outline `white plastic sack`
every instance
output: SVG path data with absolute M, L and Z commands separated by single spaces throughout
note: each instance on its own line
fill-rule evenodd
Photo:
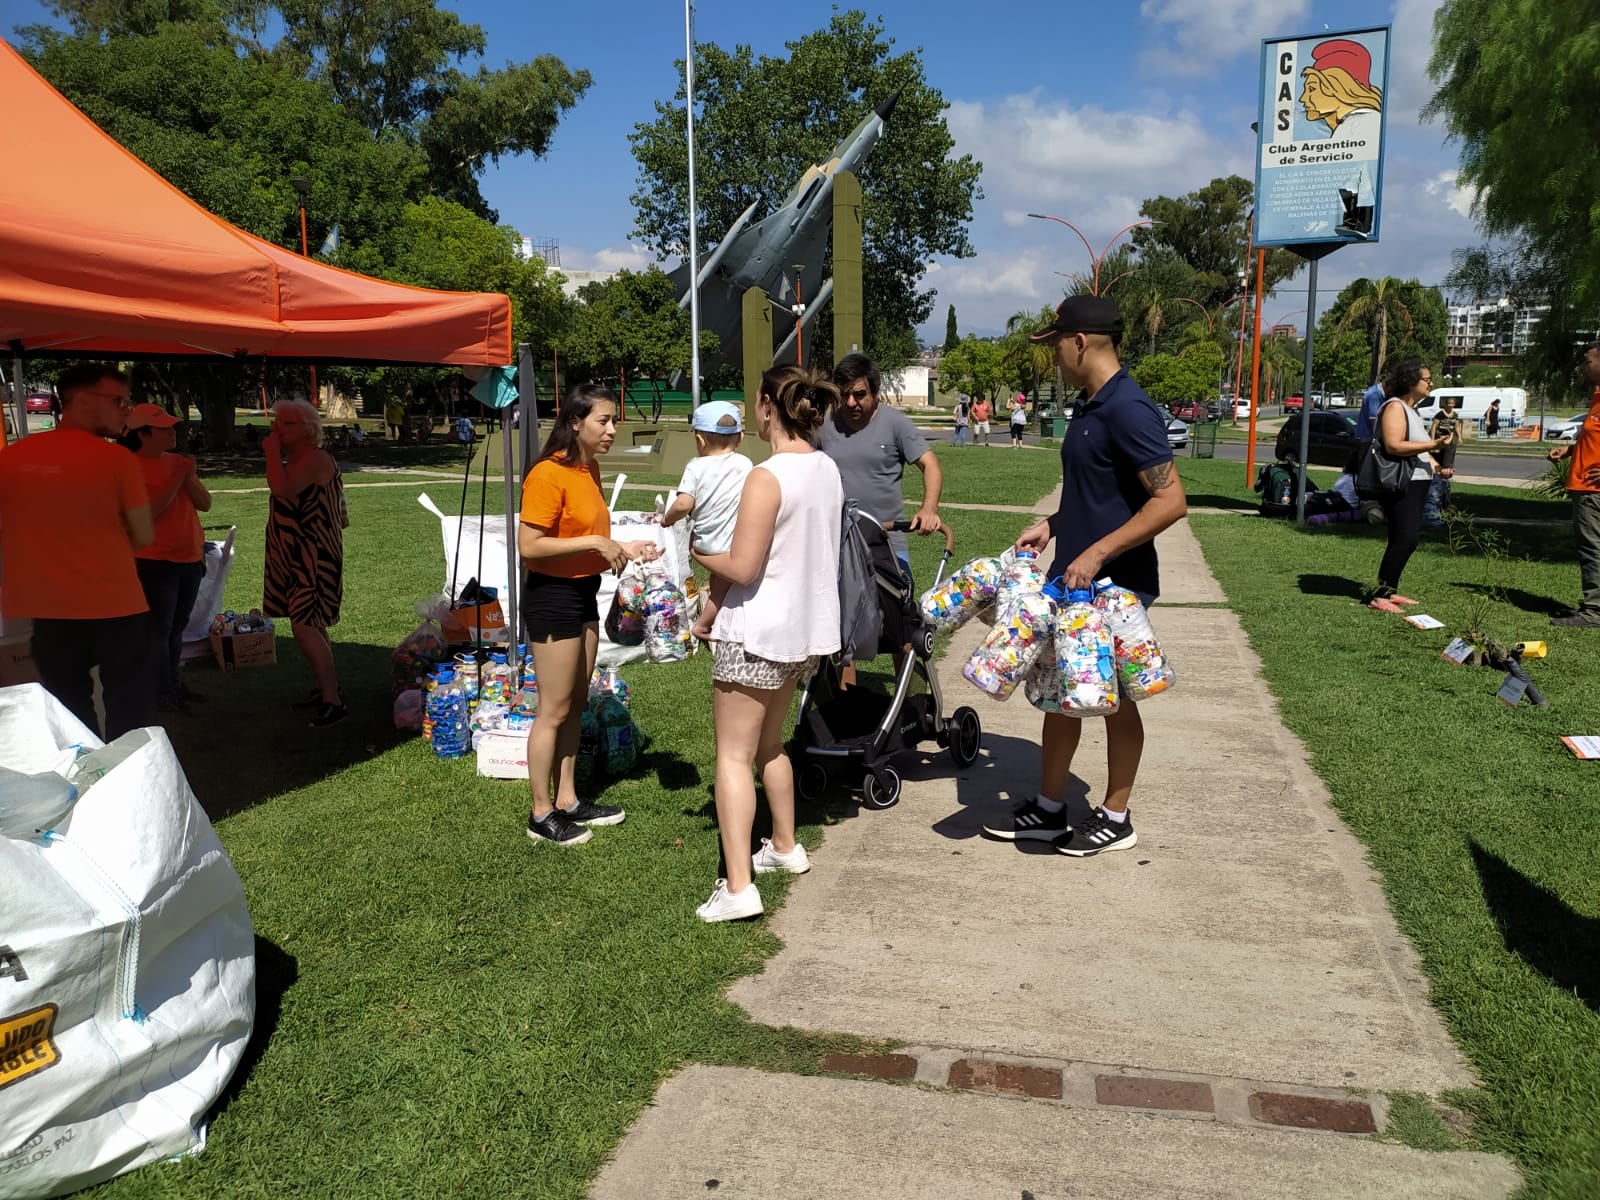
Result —
M 189 787 L 165 733 L 141 728 L 105 746 L 37 684 L 0 689 L 0 770 L 35 777 L 0 776 L 0 1197 L 46 1197 L 70 1192 L 154 1161 L 200 1150 L 204 1140 L 197 1124 L 224 1087 L 244 1052 L 254 1021 L 254 939 L 239 878 Z M 67 780 L 52 813 L 42 774 L 61 771 Z M 32 817 L 50 820 L 45 832 L 28 830 Z
M 222 602 L 233 555 L 236 527 L 230 527 L 223 542 L 207 541 L 204 546 L 204 563 L 205 573 L 187 624 L 183 633 L 183 649 L 180 657 L 186 660 L 201 657 L 211 658 L 210 627 L 216 614 L 224 609 Z
M 481 585 L 496 588 L 503 599 L 507 594 L 506 565 L 506 519 L 503 515 L 469 516 L 464 519 L 442 513 L 425 492 L 419 496 L 419 503 L 440 520 L 445 556 L 444 591 L 448 594 L 453 575 L 458 589 L 476 575 Z M 666 529 L 650 521 L 655 514 L 636 510 L 612 511 L 612 535 L 617 541 L 653 540 L 660 549 L 670 577 L 681 586 L 694 576 L 687 521 Z M 613 643 L 604 634 L 605 621 L 617 586 L 616 574 L 608 571 L 602 576 L 598 600 L 601 631 L 597 665 L 608 666 L 645 659 L 644 645 L 624 646 Z M 687 619 L 692 622 L 701 610 L 697 588 L 685 590 L 688 597 Z M 483 533 L 483 554 L 479 573 L 478 541 L 480 525 Z M 506 613 L 508 621 L 516 622 L 515 614 Z

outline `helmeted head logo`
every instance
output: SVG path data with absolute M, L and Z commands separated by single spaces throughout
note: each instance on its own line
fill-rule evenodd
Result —
M 1299 100 L 1309 121 L 1325 121 L 1331 135 L 1353 115 L 1361 112 L 1376 113 L 1382 110 L 1382 90 L 1371 83 L 1371 54 L 1363 45 L 1349 39 L 1330 39 L 1313 48 L 1313 65 L 1302 70 L 1304 85 Z

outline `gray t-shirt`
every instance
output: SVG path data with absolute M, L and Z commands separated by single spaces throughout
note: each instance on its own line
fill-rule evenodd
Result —
M 838 466 L 846 497 L 854 500 L 867 512 L 885 522 L 906 518 L 901 482 L 906 463 L 913 463 L 929 451 L 926 440 L 905 412 L 880 403 L 868 425 L 858 431 L 849 430 L 837 412 L 823 423 L 819 446 Z M 904 533 L 889 533 L 890 542 L 897 554 L 907 551 L 907 539 Z

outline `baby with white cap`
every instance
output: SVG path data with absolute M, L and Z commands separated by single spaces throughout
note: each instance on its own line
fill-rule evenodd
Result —
M 742 417 L 740 407 L 727 401 L 710 401 L 697 407 L 691 421 L 699 455 L 686 466 L 675 497 L 662 516 L 662 525 L 669 526 L 690 517 L 692 549 L 699 554 L 720 554 L 730 550 L 744 482 L 753 465 L 750 459 L 737 451 L 742 438 Z M 714 619 L 729 586 L 728 581 L 712 575 L 708 600 L 691 631 L 700 640 L 709 640 Z

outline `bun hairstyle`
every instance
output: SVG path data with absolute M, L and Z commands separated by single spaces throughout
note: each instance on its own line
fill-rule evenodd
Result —
M 829 410 L 839 403 L 839 392 L 827 375 L 819 371 L 794 365 L 773 367 L 763 374 L 759 393 L 772 401 L 776 420 L 790 436 L 813 442 Z

